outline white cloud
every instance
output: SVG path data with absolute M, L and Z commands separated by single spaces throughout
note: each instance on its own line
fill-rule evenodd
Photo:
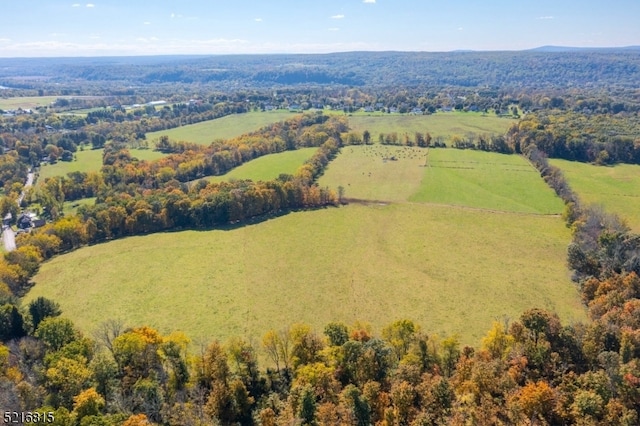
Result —
M 465 29 L 462 27 L 458 27 L 457 29 L 458 31 L 462 31 Z
M 373 4 L 376 3 L 376 0 L 363 0 L 363 3 Z
M 81 6 L 82 5 L 78 3 L 74 3 L 73 5 L 72 3 L 72 7 L 76 8 Z
M 143 22 L 143 25 L 151 25 L 151 22 L 147 21 Z
M 537 18 L 539 20 L 553 20 L 554 18 L 554 16 L 542 16 Z
M 339 15 L 335 15 L 331 16 L 331 19 L 344 19 L 345 17 L 345 15 L 341 14 L 337 14 Z
M 336 27 L 332 27 L 327 29 L 329 30 L 327 31 L 333 31 L 333 32 L 341 30 L 340 29 Z
M 95 4 L 91 3 L 86 4 L 86 7 L 89 8 L 94 8 L 95 6 Z
M 176 15 L 174 14 L 176 13 L 171 13 L 170 17 L 173 19 L 173 17 L 174 19 Z
M 261 18 L 255 18 L 254 21 L 257 22 L 261 22 L 264 20 Z
M 0 38 L 0 43 L 8 43 L 12 40 L 11 39 L 7 38 Z

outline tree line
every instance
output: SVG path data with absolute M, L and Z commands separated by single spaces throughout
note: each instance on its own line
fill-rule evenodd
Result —
M 513 125 L 508 132 L 507 136 L 516 152 L 524 152 L 528 146 L 534 146 L 549 157 L 584 162 L 591 162 L 601 165 L 619 163 L 640 164 L 640 123 L 635 115 L 620 113 L 616 115 L 606 114 L 590 114 L 556 111 L 551 113 L 541 112 L 527 115 L 518 123 Z

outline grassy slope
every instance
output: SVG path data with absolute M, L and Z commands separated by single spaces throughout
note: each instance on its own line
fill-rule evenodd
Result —
M 76 160 L 69 162 L 59 161 L 53 165 L 48 164 L 41 166 L 38 179 L 43 180 L 48 177 L 57 176 L 66 176 L 67 173 L 75 171 L 87 172 L 92 171 L 99 171 L 102 166 L 102 156 L 103 150 L 87 150 L 75 152 Z M 148 149 L 130 149 L 131 156 L 143 160 L 152 160 L 163 157 L 165 154 Z
M 418 190 L 424 172 L 423 167 L 426 150 L 421 148 L 413 147 L 406 147 L 384 146 L 375 144 L 368 146 L 350 146 L 342 148 L 341 154 L 331 163 L 319 181 L 320 186 L 328 186 L 334 189 L 341 185 L 345 190 L 344 197 L 371 200 L 394 201 L 406 201 L 411 194 Z M 383 158 L 389 158 L 394 156 L 399 160 L 383 162 Z
M 451 149 L 438 149 L 429 151 L 428 166 L 423 168 L 424 178 L 420 189 L 411 197 L 411 201 L 441 203 L 525 213 L 558 214 L 562 212 L 563 203 L 543 181 L 536 170 L 521 156 L 473 151 L 462 151 Z
M 483 134 L 504 134 L 515 121 L 508 118 L 498 117 L 492 114 L 483 115 L 482 113 L 462 112 L 443 112 L 430 115 L 370 114 L 355 114 L 349 117 L 349 123 L 354 131 L 361 132 L 368 130 L 376 142 L 380 133 L 386 133 L 397 132 L 400 136 L 407 132 L 412 141 L 416 132 L 428 132 L 434 137 L 441 136 L 447 138 L 455 134 L 463 136 L 468 133 Z
M 129 325 L 150 324 L 165 332 L 180 328 L 195 339 L 225 338 L 235 334 L 258 338 L 267 330 L 302 321 L 319 328 L 335 319 L 351 323 L 357 319 L 371 322 L 377 330 L 397 318 L 413 318 L 430 333 L 459 333 L 465 344 L 477 344 L 495 318 L 516 317 L 525 309 L 536 306 L 556 310 L 564 320 L 585 320 L 576 289 L 570 284 L 563 260 L 569 233 L 558 218 L 525 216 L 506 222 L 504 215 L 417 204 L 360 205 L 291 214 L 234 230 L 190 231 L 129 238 L 85 248 L 56 258 L 44 264 L 27 299 L 45 295 L 61 303 L 64 312 L 87 332 L 107 318 L 124 318 Z
M 146 138 L 151 142 L 161 136 L 166 135 L 172 140 L 189 142 L 206 145 L 217 139 L 226 139 L 238 136 L 258 129 L 272 123 L 284 120 L 293 116 L 291 112 L 279 110 L 281 111 L 259 112 L 252 112 L 244 114 L 236 114 L 227 116 L 217 119 L 167 130 L 147 133 Z
M 49 261 L 42 268 L 28 299 L 42 295 L 59 301 L 67 314 L 87 332 L 107 318 L 122 318 L 130 325 L 149 324 L 166 332 L 179 328 L 197 340 L 243 335 L 258 339 L 268 328 L 278 328 L 297 322 L 306 322 L 319 329 L 329 321 L 369 321 L 378 329 L 397 318 L 410 318 L 421 324 L 427 332 L 443 335 L 459 333 L 465 344 L 477 344 L 493 320 L 507 316 L 515 319 L 526 308 L 543 307 L 557 311 L 565 321 L 586 319 L 576 288 L 569 281 L 564 259 L 570 233 L 558 217 L 489 212 L 406 201 L 419 192 L 425 172 L 423 149 L 373 146 L 344 148 L 319 182 L 343 181 L 335 175 L 353 179 L 346 196 L 391 201 L 395 203 L 352 204 L 343 208 L 294 213 L 261 223 L 230 230 L 190 231 L 130 238 L 85 248 Z M 515 169 L 530 167 L 516 157 L 456 150 L 430 150 L 431 163 L 440 151 L 442 163 L 453 154 L 457 161 L 481 161 L 484 174 L 494 173 L 496 163 L 506 163 Z M 475 201 L 489 199 L 488 192 L 465 190 L 470 181 L 458 179 L 450 193 L 478 194 Z M 556 199 L 544 186 L 538 195 L 544 206 Z M 511 208 L 503 201 L 515 193 L 503 192 L 494 208 Z M 513 180 L 512 172 L 500 170 L 497 176 L 509 183 Z M 400 160 L 382 162 L 381 155 L 396 155 Z M 500 193 L 508 183 L 496 187 Z
M 21 108 L 24 109 L 31 109 L 35 108 L 39 106 L 47 106 L 56 101 L 60 97 L 56 96 L 32 96 L 30 97 L 20 97 L 4 98 L 0 98 L 0 109 L 4 110 Z
M 563 160 L 551 159 L 550 163 L 558 167 L 565 173 L 570 185 L 578 194 L 582 201 L 591 204 L 601 204 L 609 211 L 617 214 L 628 221 L 629 226 L 636 232 L 640 232 L 640 165 L 621 164 L 611 167 L 607 167 Z
M 432 149 L 382 146 L 383 145 L 344 147 L 340 156 L 329 167 L 318 183 L 334 188 L 342 185 L 345 189 L 345 197 L 370 200 L 427 202 L 524 213 L 560 213 L 563 207 L 562 203 L 539 177 L 535 169 L 520 156 L 454 149 Z M 393 156 L 397 161 L 383 161 Z M 424 168 L 425 160 L 429 166 Z
M 63 211 L 65 215 L 75 214 L 79 206 L 86 205 L 91 205 L 95 204 L 96 197 L 89 197 L 91 198 L 86 198 L 72 201 L 68 201 L 64 202 Z
M 292 174 L 308 159 L 317 151 L 317 148 L 303 148 L 293 151 L 287 151 L 280 153 L 263 156 L 246 163 L 236 168 L 224 175 L 209 177 L 208 180 L 216 182 L 225 181 L 232 179 L 250 179 L 255 181 L 264 180 L 262 181 L 271 180 L 277 178 L 281 173 Z

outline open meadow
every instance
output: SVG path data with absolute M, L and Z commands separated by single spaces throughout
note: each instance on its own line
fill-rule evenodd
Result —
M 83 331 L 90 332 L 105 319 L 122 319 L 128 326 L 148 324 L 164 332 L 180 329 L 195 340 L 244 336 L 257 340 L 268 330 L 299 322 L 312 324 L 319 332 L 329 321 L 343 321 L 349 325 L 358 320 L 370 322 L 378 334 L 383 326 L 399 318 L 409 318 L 420 324 L 426 332 L 441 335 L 459 334 L 463 343 L 476 345 L 495 319 L 516 318 L 527 308 L 538 307 L 556 310 L 564 321 L 586 320 L 576 287 L 570 282 L 564 261 L 569 232 L 558 218 L 539 216 L 513 216 L 428 205 L 375 203 L 293 213 L 236 229 L 166 233 L 124 239 L 84 248 L 55 258 L 43 264 L 27 299 L 43 296 L 59 301 L 63 310 Z
M 179 329 L 198 341 L 242 335 L 257 340 L 268 330 L 304 321 L 319 330 L 330 321 L 369 321 L 378 333 L 384 325 L 403 317 L 418 322 L 426 332 L 442 336 L 458 334 L 464 344 L 476 345 L 495 320 L 518 317 L 525 309 L 538 307 L 554 310 L 567 322 L 587 319 L 576 288 L 570 280 L 565 261 L 570 232 L 558 216 L 538 214 L 559 201 L 541 180 L 521 157 L 451 149 L 429 150 L 428 160 L 432 165 L 454 161 L 474 165 L 475 178 L 491 175 L 492 190 L 481 191 L 468 179 L 450 177 L 452 185 L 435 193 L 464 194 L 435 202 L 424 188 L 436 167 L 424 167 L 427 149 L 373 145 L 345 147 L 320 180 L 320 186 L 344 185 L 345 196 L 361 200 L 342 207 L 291 213 L 257 223 L 220 230 L 174 232 L 128 238 L 88 247 L 55 258 L 43 264 L 27 299 L 44 296 L 60 302 L 64 312 L 88 333 L 106 319 L 120 319 L 130 326 L 148 324 L 165 333 Z M 516 176 L 526 176 L 531 202 L 523 202 L 520 186 L 510 187 Z M 305 152 L 301 150 L 259 158 L 243 166 L 239 171 L 253 163 Z M 282 161 L 264 166 L 282 172 Z M 250 177 L 246 168 L 240 178 Z
M 227 139 L 257 130 L 267 125 L 277 122 L 285 120 L 295 115 L 287 110 L 276 110 L 278 111 L 252 112 L 241 114 L 233 114 L 213 120 L 183 126 L 167 130 L 146 133 L 146 137 L 149 142 L 153 143 L 153 141 L 165 135 L 175 141 L 185 141 L 198 144 L 207 145 L 217 139 Z
M 564 207 L 563 203 L 540 177 L 539 172 L 522 156 L 466 150 L 462 151 L 453 149 L 436 149 L 429 152 L 424 169 L 424 177 L 418 191 L 410 197 L 410 201 L 437 203 L 513 212 L 540 214 L 560 214 Z
M 242 180 L 249 179 L 255 181 L 264 181 L 276 179 L 281 174 L 294 174 L 299 167 L 317 151 L 316 147 L 304 148 L 263 156 L 243 164 L 233 169 L 224 175 L 207 177 L 207 180 L 215 182 L 227 181 L 233 179 Z
M 373 140 L 377 140 L 379 134 L 396 132 L 400 135 L 407 133 L 412 140 L 415 132 L 430 133 L 432 137 L 442 137 L 446 140 L 454 135 L 464 136 L 469 133 L 479 134 L 504 134 L 512 124 L 517 121 L 510 118 L 476 112 L 440 112 L 430 115 L 390 114 L 378 114 L 356 113 L 348 117 L 351 130 L 361 133 L 365 130 L 369 131 Z
M 564 204 L 543 181 L 536 170 L 521 156 L 466 150 L 387 146 L 375 144 L 367 146 L 351 146 L 343 148 L 341 153 L 329 166 L 319 181 L 320 185 L 335 188 L 342 186 L 346 198 L 400 202 L 405 201 L 451 205 L 511 212 L 542 214 L 560 214 Z
M 63 161 L 59 161 L 54 164 L 45 164 L 41 165 L 39 173 L 39 180 L 42 181 L 48 177 L 57 176 L 65 176 L 71 172 L 78 171 L 82 172 L 99 171 L 102 166 L 102 161 L 103 149 L 94 150 L 90 149 L 86 149 L 82 151 L 78 150 L 74 155 L 75 159 L 69 162 Z M 163 157 L 165 154 L 149 149 L 129 149 L 131 156 L 140 160 L 146 160 L 151 161 Z
M 58 96 L 27 96 L 21 97 L 0 98 L 0 109 L 5 110 L 11 110 L 20 108 L 25 109 L 34 109 L 38 107 L 44 106 L 48 106 L 59 98 Z
M 571 187 L 584 203 L 601 205 L 608 211 L 616 214 L 625 219 L 632 230 L 640 233 L 640 165 L 618 164 L 614 166 L 602 166 L 556 159 L 550 159 L 550 164 L 560 168 L 565 175 Z

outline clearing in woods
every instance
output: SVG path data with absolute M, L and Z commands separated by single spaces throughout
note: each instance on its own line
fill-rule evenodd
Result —
M 216 119 L 179 127 L 172 129 L 154 132 L 150 132 L 146 134 L 147 140 L 151 142 L 165 135 L 174 141 L 184 141 L 204 145 L 208 145 L 218 139 L 227 139 L 257 130 L 263 127 L 276 122 L 283 121 L 294 116 L 291 112 L 283 110 L 260 112 L 252 112 L 241 114 L 234 114 Z
M 214 182 L 228 181 L 233 179 L 240 180 L 249 179 L 255 181 L 264 181 L 276 179 L 281 174 L 294 174 L 300 166 L 316 152 L 318 148 L 304 148 L 267 155 L 254 159 L 235 168 L 224 175 L 207 177 L 207 180 Z
M 557 159 L 550 159 L 550 164 L 559 167 L 565 175 L 570 186 L 584 203 L 601 205 L 608 211 L 616 214 L 625 220 L 634 232 L 640 232 L 640 165 L 620 164 L 613 166 L 598 166 L 590 164 Z
M 45 177 L 64 176 L 71 172 L 78 171 L 82 172 L 99 171 L 103 165 L 102 163 L 103 149 L 94 150 L 86 149 L 82 151 L 78 150 L 74 155 L 75 159 L 69 162 L 63 161 L 59 161 L 54 164 L 41 164 L 39 172 L 39 181 L 44 181 Z M 131 156 L 140 160 L 152 161 L 166 155 L 163 153 L 149 149 L 129 149 Z

